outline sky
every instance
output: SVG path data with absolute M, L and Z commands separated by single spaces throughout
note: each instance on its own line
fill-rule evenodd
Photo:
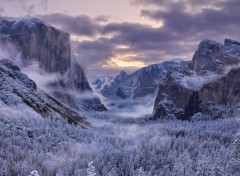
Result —
M 8 16 L 15 17 L 30 16 L 39 18 L 47 23 L 67 32 L 71 34 L 72 47 L 73 55 L 79 62 L 83 66 L 89 77 L 95 77 L 106 74 L 116 74 L 121 70 L 125 70 L 130 72 L 142 67 L 172 59 L 179 58 L 187 60 L 191 59 L 201 40 L 210 39 L 223 43 L 224 38 L 230 38 L 236 40 L 240 40 L 240 0 L 121 0 L 117 1 L 111 0 L 10 0 L 0 0 L 0 16 Z

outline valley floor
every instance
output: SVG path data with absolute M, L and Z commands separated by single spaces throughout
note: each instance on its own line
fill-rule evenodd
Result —
M 231 117 L 227 119 L 212 120 L 188 121 L 171 120 L 149 121 L 147 117 L 141 118 L 136 118 L 117 116 L 110 112 L 106 113 L 92 114 L 86 115 L 92 126 L 90 129 L 82 129 L 77 126 L 67 124 L 63 121 L 57 120 L 43 119 L 32 113 L 27 112 L 23 113 L 9 108 L 1 108 L 0 113 L 0 175 L 29 175 L 31 171 L 37 170 L 39 175 L 49 176 L 54 175 L 63 176 L 61 175 L 100 176 L 157 176 L 166 175 L 170 176 L 219 175 L 240 175 L 240 161 L 238 157 L 240 148 L 238 132 L 239 128 L 239 116 Z

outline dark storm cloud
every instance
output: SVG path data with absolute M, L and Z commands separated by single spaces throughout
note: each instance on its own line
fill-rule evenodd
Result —
M 72 43 L 74 50 L 74 52 L 75 56 L 81 64 L 87 67 L 90 66 L 95 66 L 99 64 L 99 63 L 103 63 L 107 61 L 109 59 L 114 56 L 115 52 L 115 48 L 108 40 L 104 39 L 97 39 L 99 40 L 91 41 L 74 42 Z
M 102 27 L 102 34 L 108 34 L 112 32 L 113 36 L 110 40 L 112 43 L 117 44 L 122 44 L 129 45 L 134 48 L 140 47 L 139 50 L 140 49 L 155 49 L 159 47 L 156 45 L 150 45 L 158 43 L 159 44 L 169 42 L 172 40 L 174 40 L 178 37 L 173 34 L 169 33 L 164 29 L 160 28 L 153 28 L 149 26 L 139 24 L 135 23 L 111 23 Z M 145 45 L 145 47 L 141 47 L 141 46 Z
M 219 2 L 219 0 L 176 0 L 178 1 L 174 0 L 132 0 L 131 2 L 134 4 L 152 5 L 161 6 L 161 7 L 165 6 L 165 8 L 171 6 L 175 4 L 180 4 L 194 6 L 198 6 L 205 5 L 203 6 L 209 5 L 213 5 Z M 227 1 L 229 0 L 225 0 L 223 1 Z
M 174 34 L 168 32 L 161 28 L 151 28 L 153 27 L 138 24 L 124 23 L 112 23 L 107 25 L 102 28 L 102 32 L 103 34 L 110 33 L 115 33 L 115 35 L 112 39 L 112 41 L 113 41 L 120 44 L 126 44 L 135 45 L 140 43 L 143 42 L 147 43 L 148 42 L 165 42 L 176 38 L 178 36 L 174 36 Z
M 236 35 L 238 29 L 240 25 L 240 10 L 239 12 L 240 4 L 240 0 L 221 0 L 223 1 L 215 0 L 180 0 L 176 1 L 158 0 L 135 0 L 135 4 L 136 3 L 147 5 L 152 4 L 156 5 L 157 10 L 152 10 L 146 9 L 141 11 L 141 15 L 157 21 L 164 21 L 164 28 L 170 33 L 174 33 L 178 34 L 187 33 L 186 37 L 190 37 L 192 35 L 199 35 L 208 37 L 208 34 L 214 32 L 218 35 L 227 35 L 235 33 Z
M 99 16 L 94 19 L 94 21 L 98 23 L 98 22 L 102 22 L 107 23 L 109 21 L 109 17 L 102 15 L 103 16 Z
M 126 45 L 130 47 L 130 48 L 124 51 L 129 52 L 131 51 L 138 54 L 138 60 L 150 62 L 160 62 L 159 58 L 163 58 L 167 55 L 181 55 L 182 52 L 189 53 L 194 48 L 186 43 L 183 46 L 182 41 L 186 41 L 190 40 L 184 35 L 181 35 L 174 33 L 169 32 L 166 28 L 163 27 L 155 28 L 145 25 L 130 23 L 110 23 L 102 28 L 102 34 L 113 34 L 113 37 L 108 41 L 114 45 Z
M 172 8 L 168 11 L 157 10 L 153 11 L 147 10 L 142 10 L 142 15 L 150 18 L 156 20 L 164 20 L 164 28 L 171 32 L 177 32 L 179 33 L 184 32 L 188 32 L 188 34 L 193 34 L 206 32 L 213 31 L 220 33 L 229 32 L 232 30 L 236 30 L 240 25 L 240 11 L 238 10 L 234 12 L 235 6 L 240 7 L 240 1 L 238 1 L 232 6 L 227 3 L 223 6 L 221 10 L 208 8 L 201 10 L 201 12 L 192 14 L 183 10 L 182 8 L 176 7 Z
M 47 15 L 43 15 L 39 16 L 38 17 L 47 22 L 53 25 L 59 26 L 62 29 L 72 34 L 78 35 L 93 36 L 97 33 L 98 29 L 98 27 L 97 23 L 93 23 L 95 22 L 89 17 L 85 15 L 73 16 L 71 16 L 63 14 L 58 13 L 54 13 L 54 14 Z
M 225 38 L 232 38 L 238 40 L 240 39 L 239 26 L 240 28 L 240 0 L 234 0 L 223 1 L 213 0 L 202 0 L 196 1 L 182 0 L 178 1 L 160 0 L 139 0 L 134 2 L 145 4 L 155 4 L 155 10 L 146 9 L 141 11 L 141 15 L 157 21 L 163 21 L 164 25 L 162 27 L 156 28 L 151 27 L 138 24 L 128 23 L 112 23 L 105 26 L 101 29 L 103 34 L 111 33 L 115 35 L 111 38 L 111 42 L 117 44 L 126 44 L 130 46 L 131 50 L 143 57 L 138 57 L 144 59 L 154 61 L 153 57 L 146 55 L 153 53 L 154 57 L 158 55 L 163 58 L 168 55 L 170 56 L 177 57 L 183 55 L 187 55 L 191 57 L 199 42 L 207 38 L 219 41 L 220 43 Z M 145 9 L 148 6 L 144 6 Z

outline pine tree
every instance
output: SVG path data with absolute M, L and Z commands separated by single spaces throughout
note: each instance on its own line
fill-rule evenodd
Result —
M 29 176 L 39 176 L 38 172 L 35 170 L 31 172 Z
M 91 161 L 88 165 L 87 172 L 87 176 L 96 176 L 96 170 L 94 164 L 93 166 L 93 161 Z
M 144 167 L 140 167 L 137 171 L 137 176 L 146 176 L 145 172 L 143 168 Z

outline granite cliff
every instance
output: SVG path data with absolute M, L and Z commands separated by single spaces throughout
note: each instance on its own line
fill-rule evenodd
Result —
M 57 79 L 47 84 L 50 94 L 60 101 L 78 110 L 95 110 L 100 111 L 107 110 L 103 104 L 100 101 L 98 97 L 94 95 L 83 70 L 79 64 L 71 58 L 71 47 L 69 34 L 66 33 L 46 24 L 39 19 L 26 17 L 24 18 L 0 18 L 0 42 L 3 47 L 10 44 L 14 46 L 17 51 L 16 54 L 21 54 L 20 58 L 21 62 L 20 67 L 28 67 L 29 65 L 37 63 L 40 68 L 41 69 L 48 73 L 57 75 Z M 93 94 L 90 98 L 81 98 L 81 95 L 85 92 Z
M 215 106 L 223 104 L 240 102 L 240 70 L 239 66 L 240 60 L 240 43 L 226 38 L 224 45 L 210 40 L 205 40 L 200 43 L 198 48 L 194 55 L 190 65 L 183 67 L 178 67 L 168 72 L 166 78 L 161 81 L 159 87 L 158 94 L 155 101 L 154 110 L 153 114 L 154 118 L 161 118 L 166 117 L 172 114 L 181 119 L 190 119 L 196 112 L 208 113 L 212 113 L 215 107 Z

